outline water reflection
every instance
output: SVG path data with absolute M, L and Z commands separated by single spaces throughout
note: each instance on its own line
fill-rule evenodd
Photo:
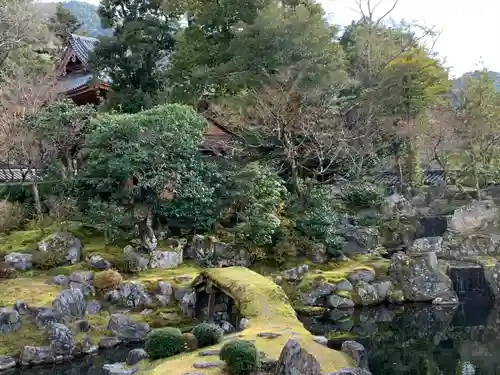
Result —
M 382 306 L 376 308 L 356 310 L 352 314 L 339 320 L 332 320 L 340 315 L 336 312 L 330 312 L 321 317 L 304 317 L 300 319 L 312 333 L 333 339 L 337 338 L 348 339 L 352 337 L 361 342 L 368 350 L 370 369 L 374 375 L 500 375 L 500 306 L 494 306 L 486 301 L 468 300 L 458 306 L 452 307 L 425 305 L 416 305 L 393 308 Z M 332 340 L 329 345 L 339 344 Z
M 68 362 L 61 363 L 48 366 L 41 366 L 30 368 L 17 368 L 6 372 L 2 372 L 1 375 L 84 375 L 104 375 L 105 373 L 102 369 L 102 365 L 109 363 L 124 362 L 129 351 L 135 347 L 133 345 L 128 347 L 122 347 L 101 351 L 98 355 L 92 356 L 88 356 Z

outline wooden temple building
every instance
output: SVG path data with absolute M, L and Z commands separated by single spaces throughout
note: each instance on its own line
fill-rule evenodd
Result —
M 57 67 L 58 83 L 58 92 L 72 99 L 75 103 L 80 105 L 89 104 L 99 104 L 100 100 L 105 97 L 110 88 L 109 83 L 99 79 L 89 68 L 89 59 L 98 42 L 98 39 L 81 35 L 71 34 L 69 38 L 69 42 L 64 51 L 60 62 Z

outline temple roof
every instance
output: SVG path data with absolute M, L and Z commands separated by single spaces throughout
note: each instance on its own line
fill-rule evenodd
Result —
M 59 80 L 57 87 L 57 91 L 60 93 L 65 93 L 87 85 L 93 78 L 93 73 L 83 72 L 85 73 L 76 73 L 70 74 Z
M 86 65 L 89 60 L 90 54 L 94 51 L 95 47 L 99 41 L 95 38 L 83 36 L 75 34 L 71 34 L 69 40 L 70 45 L 78 58 L 82 63 Z

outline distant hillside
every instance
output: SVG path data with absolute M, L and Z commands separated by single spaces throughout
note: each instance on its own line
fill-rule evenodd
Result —
M 475 71 L 477 72 L 470 72 L 466 73 L 459 78 L 455 80 L 453 80 L 452 85 L 453 90 L 458 90 L 458 91 L 465 88 L 468 79 L 471 78 L 476 78 L 479 76 L 479 72 Z M 488 73 L 490 77 L 495 83 L 497 90 L 500 91 L 500 73 L 491 71 Z
M 101 26 L 100 19 L 97 13 L 97 6 L 81 1 L 69 1 L 67 2 L 63 2 L 65 8 L 67 9 L 83 24 L 81 28 L 78 32 L 92 37 L 109 36 L 113 33 L 111 29 L 103 29 Z M 47 3 L 37 3 L 36 6 L 43 20 L 47 19 L 55 13 L 57 2 L 49 2 Z

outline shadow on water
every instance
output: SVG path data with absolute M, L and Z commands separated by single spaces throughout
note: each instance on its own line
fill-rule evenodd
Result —
M 1 375 L 103 375 L 107 373 L 102 370 L 102 366 L 109 363 L 124 362 L 127 356 L 128 352 L 136 346 L 124 346 L 103 351 L 96 355 L 83 357 L 75 360 L 52 365 L 50 366 L 40 366 L 29 368 L 17 368 L 1 373 Z
M 342 316 L 339 312 L 331 311 L 320 317 L 300 317 L 304 324 L 313 334 L 325 336 L 330 339 L 329 346 L 334 347 L 339 344 L 338 340 L 354 339 L 362 343 L 368 351 L 370 370 L 375 375 L 500 375 L 500 306 L 492 304 L 490 299 L 469 297 L 457 306 L 409 305 L 402 307 L 379 306 L 379 307 L 358 309 Z

